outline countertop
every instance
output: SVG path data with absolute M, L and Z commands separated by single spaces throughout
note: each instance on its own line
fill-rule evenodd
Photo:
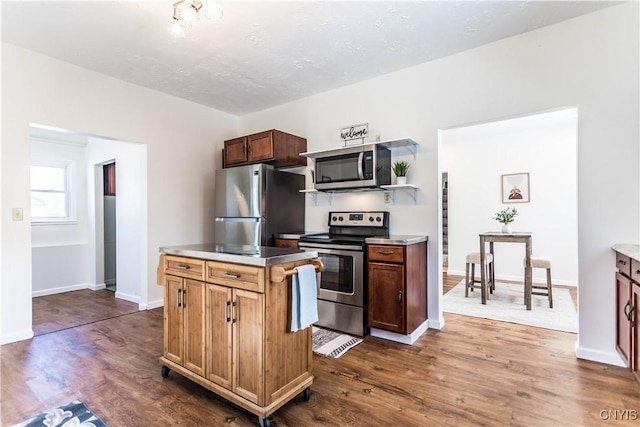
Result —
M 292 248 L 272 247 L 267 247 L 261 246 L 256 248 L 252 248 L 247 246 L 231 245 L 217 245 L 209 243 L 210 244 L 202 244 L 175 246 L 161 247 L 160 252 L 166 254 L 241 264 L 257 266 L 268 266 L 297 261 L 312 259 L 318 257 L 317 251 L 304 251 Z
M 428 236 L 410 235 L 391 235 L 388 237 L 370 237 L 365 240 L 366 244 L 393 245 L 402 245 L 406 246 L 426 241 L 428 241 Z
M 636 260 L 636 261 L 640 262 L 640 245 L 636 244 L 616 244 L 611 247 L 615 251 Z

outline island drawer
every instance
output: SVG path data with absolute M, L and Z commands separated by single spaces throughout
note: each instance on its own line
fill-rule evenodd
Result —
M 238 264 L 234 264 L 221 262 L 206 261 L 206 276 L 205 280 L 208 282 L 230 287 L 259 292 L 264 292 L 264 268 Z
M 164 258 L 165 265 L 164 269 L 166 274 L 198 280 L 204 280 L 204 261 L 199 259 L 190 258 L 167 255 Z
M 368 245 L 368 257 L 369 261 L 379 261 L 384 262 L 403 263 L 404 261 L 404 249 L 402 246 L 398 246 Z
M 631 261 L 630 257 L 625 255 L 618 252 L 616 252 L 616 265 L 618 269 L 620 272 L 628 277 L 631 277 Z

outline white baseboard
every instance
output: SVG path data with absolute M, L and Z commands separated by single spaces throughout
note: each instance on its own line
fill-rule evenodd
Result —
M 149 310 L 162 307 L 164 306 L 164 301 L 165 300 L 161 299 L 160 300 L 152 301 L 145 304 L 144 303 L 140 303 L 139 305 L 139 309 L 142 310 Z
M 0 345 L 2 345 L 33 338 L 34 334 L 32 330 L 26 330 L 4 335 L 0 338 Z
M 496 275 L 496 281 L 504 280 L 505 281 L 524 282 L 524 276 Z M 569 280 L 557 279 L 552 276 L 552 283 L 555 285 L 568 286 L 577 287 L 577 281 L 573 280 Z M 447 274 L 451 275 L 460 276 L 466 276 L 466 272 L 456 270 L 448 269 Z M 546 278 L 542 279 L 538 278 L 534 278 L 533 283 L 540 284 L 546 284 Z M 476 270 L 476 279 L 479 280 L 480 274 L 478 270 Z
M 435 329 L 440 330 L 444 328 L 445 322 L 444 316 L 442 316 L 437 319 L 429 319 L 428 322 L 428 328 L 431 329 Z
M 575 353 L 578 358 L 581 359 L 597 362 L 615 366 L 626 367 L 622 359 L 617 352 L 605 352 L 598 350 L 590 349 L 578 346 L 580 342 L 576 341 L 575 346 Z
M 92 285 L 94 284 L 85 283 L 83 284 L 79 284 L 47 289 L 43 290 L 33 291 L 32 293 L 32 297 L 37 297 L 67 292 L 85 289 L 97 290 L 106 288 L 104 284 Z
M 94 291 L 99 290 L 106 289 L 106 284 L 104 283 L 100 283 L 102 284 L 88 284 L 87 288 Z
M 128 294 L 121 292 L 116 291 L 115 296 L 117 298 L 136 303 L 140 304 L 140 297 L 133 295 Z
M 405 335 L 378 329 L 374 328 L 370 328 L 370 334 L 371 336 L 385 339 L 405 344 L 412 345 L 428 328 L 428 319 L 414 330 L 411 334 Z

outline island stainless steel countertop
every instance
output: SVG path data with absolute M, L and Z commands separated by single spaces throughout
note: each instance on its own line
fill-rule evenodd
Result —
M 159 252 L 165 254 L 225 262 L 257 266 L 268 266 L 297 261 L 301 261 L 319 257 L 317 251 L 304 251 L 292 248 L 272 247 L 261 246 L 256 248 L 236 245 L 217 245 L 209 243 L 207 244 L 201 244 L 160 247 Z
M 405 246 L 414 244 L 426 241 L 428 241 L 428 236 L 412 235 L 391 235 L 387 237 L 370 237 L 365 240 L 366 244 L 391 245 L 401 245 Z

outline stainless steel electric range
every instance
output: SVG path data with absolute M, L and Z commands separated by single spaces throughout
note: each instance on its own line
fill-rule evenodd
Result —
M 389 213 L 381 211 L 368 212 L 362 211 L 353 212 L 329 212 L 329 232 L 302 236 L 299 241 L 299 249 L 317 251 L 324 265 L 318 285 L 318 310 L 319 320 L 317 325 L 360 336 L 366 335 L 366 301 L 365 240 L 369 237 L 389 237 Z

